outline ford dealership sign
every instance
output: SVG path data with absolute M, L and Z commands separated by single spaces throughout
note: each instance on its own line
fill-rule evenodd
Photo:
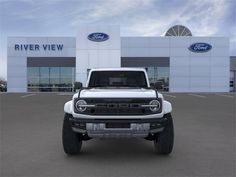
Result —
M 88 35 L 88 39 L 95 42 L 101 42 L 105 41 L 109 39 L 109 35 L 106 34 L 101 32 L 95 32 L 97 33 L 92 33 Z
M 207 51 L 211 50 L 212 46 L 210 44 L 202 42 L 198 42 L 200 43 L 195 43 L 190 46 L 189 49 L 190 51 L 200 53 L 205 52 L 209 52 Z

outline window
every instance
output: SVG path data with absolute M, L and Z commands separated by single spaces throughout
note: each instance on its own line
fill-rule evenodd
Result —
M 28 83 L 28 91 L 33 91 L 48 92 L 55 91 L 53 92 L 64 91 L 62 92 L 68 91 L 72 91 L 73 84 L 75 80 L 75 68 L 73 67 L 28 67 L 27 69 Z
M 32 68 L 28 68 L 28 86 L 33 87 L 38 87 L 39 85 L 39 67 L 30 67 Z
M 169 67 L 148 67 L 146 68 L 149 79 L 150 85 L 153 85 L 155 82 L 160 81 L 163 83 L 163 90 L 168 91 L 169 89 Z
M 90 87 L 147 87 L 146 79 L 144 73 L 145 72 L 139 71 L 98 71 L 93 71 L 91 75 L 89 86 Z

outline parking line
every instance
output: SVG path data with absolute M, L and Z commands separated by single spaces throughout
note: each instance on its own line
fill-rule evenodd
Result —
M 175 98 L 176 98 L 176 96 L 163 93 L 162 92 L 163 95 L 168 97 Z
M 36 95 L 37 94 L 29 94 L 25 95 L 22 95 L 21 98 L 24 98 Z
M 230 95 L 221 94 L 217 94 L 215 95 L 220 96 L 230 98 L 234 98 L 234 96 Z
M 56 94 L 62 96 L 67 95 L 74 95 L 76 93 L 58 93 Z
M 188 95 L 197 97 L 202 98 L 206 98 L 206 96 L 195 94 L 188 94 Z

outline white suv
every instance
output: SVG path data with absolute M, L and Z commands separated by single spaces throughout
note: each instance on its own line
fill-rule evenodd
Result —
M 92 138 L 112 138 L 135 137 L 143 138 L 154 141 L 154 146 L 157 153 L 162 154 L 167 154 L 171 153 L 173 146 L 174 138 L 173 121 L 171 115 L 172 107 L 170 103 L 164 100 L 163 95 L 157 92 L 160 86 L 157 82 L 152 88 L 150 86 L 145 69 L 135 68 L 107 68 L 105 69 L 92 69 L 89 74 L 87 83 L 85 87 L 82 87 L 82 83 L 78 82 L 75 83 L 75 87 L 78 91 L 75 95 L 74 93 L 72 100 L 65 103 L 64 108 L 65 116 L 64 118 L 62 140 L 65 153 L 72 155 L 80 152 L 83 139 L 84 140 L 88 140 Z

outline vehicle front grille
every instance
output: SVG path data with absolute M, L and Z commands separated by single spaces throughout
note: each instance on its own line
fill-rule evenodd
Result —
M 141 105 L 145 105 L 149 104 L 150 101 L 158 98 L 111 98 L 107 99 L 99 98 L 85 98 L 87 99 L 83 99 L 88 103 L 86 104 L 95 105 L 95 107 L 91 107 L 86 109 L 86 111 L 82 112 L 82 114 L 97 115 L 138 115 L 153 114 L 153 112 L 148 108 L 141 107 Z M 161 109 L 160 107 L 160 111 L 161 113 Z M 154 113 L 158 113 L 160 112 L 156 112 Z M 77 101 L 76 99 L 75 102 Z

